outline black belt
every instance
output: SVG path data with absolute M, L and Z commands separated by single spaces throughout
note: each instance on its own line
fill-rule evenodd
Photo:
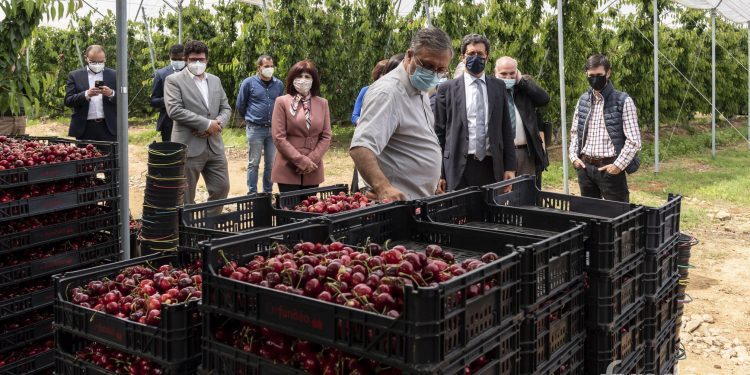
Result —
M 529 146 L 526 144 L 522 144 L 524 145 L 514 145 L 515 149 L 525 149 Z
M 100 118 L 98 119 L 90 119 L 86 121 L 91 122 L 100 123 L 105 121 L 105 119 L 104 118 Z
M 465 157 L 467 159 L 472 159 L 478 161 L 480 161 L 479 159 L 475 154 L 466 154 Z M 486 155 L 481 161 L 482 161 L 489 159 L 491 160 L 491 155 Z
M 592 157 L 585 155 L 581 155 L 581 159 L 584 163 L 592 165 L 597 167 L 601 167 L 606 165 L 613 164 L 616 159 L 616 157 Z
M 271 125 L 270 123 L 265 125 L 261 124 L 254 123 L 247 121 L 246 120 L 246 124 L 249 126 L 260 127 L 270 127 Z

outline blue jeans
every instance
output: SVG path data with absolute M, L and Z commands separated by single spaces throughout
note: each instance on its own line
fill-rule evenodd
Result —
M 248 194 L 253 194 L 257 192 L 258 171 L 260 163 L 261 153 L 263 153 L 265 160 L 263 178 L 263 192 L 271 193 L 273 188 L 271 177 L 272 166 L 276 151 L 273 141 L 270 127 L 251 126 L 247 126 L 246 133 L 248 145 L 248 156 L 249 154 L 247 173 L 247 178 Z

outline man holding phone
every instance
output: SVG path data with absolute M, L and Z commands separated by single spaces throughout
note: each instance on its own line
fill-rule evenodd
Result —
M 69 74 L 66 85 L 65 105 L 72 108 L 72 112 L 69 131 L 68 135 L 80 140 L 108 141 L 112 142 L 116 141 L 116 116 L 117 110 L 115 98 L 116 78 L 116 71 L 105 67 L 106 57 L 103 47 L 99 45 L 92 45 L 86 48 L 84 55 L 87 64 L 85 68 L 73 71 Z

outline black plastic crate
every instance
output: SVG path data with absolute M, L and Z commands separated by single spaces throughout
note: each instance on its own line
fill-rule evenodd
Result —
M 656 340 L 660 334 L 678 319 L 678 312 L 676 291 L 675 286 L 678 280 L 675 276 L 665 289 L 655 296 L 645 296 L 645 305 L 643 313 L 643 332 L 644 340 L 649 341 Z
M 678 349 L 677 346 L 678 339 L 675 335 L 675 322 L 673 319 L 670 324 L 663 330 L 655 340 L 646 342 L 644 346 L 645 350 L 645 361 L 646 373 L 653 374 L 667 374 L 673 367 L 677 360 Z
M 615 362 L 620 361 L 614 368 L 621 371 L 610 372 L 616 374 L 630 374 L 636 372 L 626 372 L 621 370 L 629 369 L 633 362 L 642 362 L 643 351 L 641 311 L 636 311 L 626 322 L 611 329 L 594 328 L 587 330 L 585 347 L 586 359 L 586 374 L 606 374 L 607 368 Z
M 119 229 L 115 226 L 112 226 L 109 233 L 103 232 L 105 235 L 110 236 L 108 240 L 90 247 L 82 247 L 77 250 L 68 251 L 45 258 L 23 263 L 13 266 L 0 268 L 0 287 L 4 287 L 28 281 L 32 279 L 54 274 L 60 272 L 87 265 L 110 258 L 118 256 L 121 250 L 121 243 L 117 235 L 111 235 Z
M 0 171 L 0 189 L 25 186 L 31 184 L 81 177 L 99 173 L 116 171 L 118 164 L 116 143 L 93 141 L 77 141 L 69 139 L 50 137 L 37 137 L 24 136 L 16 138 L 49 144 L 61 144 L 68 145 L 75 144 L 80 147 L 84 147 L 89 144 L 94 145 L 104 156 L 83 160 L 76 160 L 51 164 L 11 169 Z
M 676 243 L 677 239 L 675 236 L 669 243 L 664 244 L 660 250 L 656 253 L 646 252 L 643 267 L 643 272 L 642 283 L 644 295 L 650 295 L 652 296 L 656 294 L 672 281 L 679 271 L 677 254 L 678 254 Z
M 660 207 L 646 207 L 645 211 L 646 219 L 646 250 L 657 251 L 663 246 L 679 236 L 679 230 L 682 195 L 677 195 L 669 194 L 667 203 Z
M 608 273 L 616 269 L 641 253 L 645 248 L 645 222 L 644 207 L 631 204 L 542 191 L 536 188 L 533 177 L 520 177 L 515 179 L 485 186 L 488 202 L 499 205 L 518 207 L 523 209 L 546 213 L 545 220 L 530 224 L 544 229 L 547 221 L 560 220 L 585 221 L 588 225 L 587 230 L 588 238 L 585 244 L 586 252 L 586 266 L 589 271 Z M 512 186 L 512 192 L 503 193 L 502 189 L 507 186 Z
M 105 211 L 97 215 L 70 220 L 56 224 L 47 226 L 42 226 L 28 231 L 6 234 L 0 236 L 0 254 L 11 252 L 28 248 L 34 246 L 72 238 L 91 233 L 116 225 L 119 219 L 119 213 L 116 200 L 100 202 Z
M 194 300 L 183 303 L 162 306 L 160 326 L 142 324 L 80 306 L 68 301 L 67 291 L 85 284 L 90 281 L 115 276 L 120 270 L 131 266 L 147 264 L 157 267 L 163 264 L 183 265 L 195 259 L 196 253 L 175 253 L 173 254 L 157 254 L 109 264 L 85 270 L 70 272 L 53 276 L 55 298 L 54 305 L 56 329 L 71 333 L 106 345 L 113 348 L 153 360 L 174 362 L 188 359 L 200 351 L 201 320 L 198 308 L 200 300 Z
M 118 197 L 118 188 L 116 182 L 110 180 L 102 185 L 90 188 L 72 190 L 70 191 L 18 200 L 5 203 L 0 203 L 0 221 L 5 221 L 73 208 L 84 205 L 93 204 L 100 201 L 107 200 Z
M 579 278 L 568 290 L 564 290 L 542 302 L 537 309 L 527 315 L 521 326 L 521 370 L 523 374 L 534 373 L 541 369 L 547 368 L 558 356 L 563 355 L 570 344 L 580 341 L 585 337 L 584 312 L 584 294 L 582 278 Z
M 0 323 L 0 353 L 4 353 L 29 344 L 41 338 L 52 334 L 52 323 L 53 319 L 51 315 L 51 308 L 45 308 L 44 311 L 36 311 L 46 313 L 50 317 L 14 329 L 3 332 L 2 327 L 5 320 Z M 32 311 L 24 311 L 24 315 L 32 314 Z
M 222 277 L 218 274 L 225 257 L 243 264 L 256 255 L 267 255 L 277 242 L 292 244 L 300 241 L 325 242 L 332 236 L 341 238 L 328 220 L 315 223 L 305 222 L 212 241 L 204 246 L 204 275 L 203 306 L 206 310 L 274 329 L 281 332 L 360 355 L 391 365 L 427 366 L 442 363 L 446 358 L 498 332 L 502 327 L 517 318 L 519 312 L 520 256 L 501 234 L 449 225 L 418 222 L 411 218 L 411 225 L 404 227 L 393 224 L 400 232 L 390 232 L 383 234 L 393 245 L 410 241 L 436 243 L 453 252 L 459 260 L 468 256 L 479 256 L 492 250 L 501 256 L 497 261 L 434 287 L 405 287 L 405 309 L 398 319 L 324 302 Z M 492 281 L 494 286 L 471 299 L 455 298 L 460 291 L 465 296 L 470 286 L 484 281 Z M 356 233 L 354 240 L 367 238 L 364 233 Z M 447 248 L 460 245 L 464 250 L 460 252 Z M 479 247 L 485 250 L 481 252 L 466 250 Z M 350 238 L 343 238 L 346 244 Z
M 260 193 L 190 205 L 186 205 L 180 209 L 180 225 L 187 227 L 211 229 L 226 232 L 243 232 L 277 226 L 276 212 L 272 206 L 272 194 Z M 210 210 L 229 205 L 233 208 L 230 212 L 223 212 L 217 215 L 209 215 Z
M 62 332 L 57 334 L 55 338 L 57 348 L 54 361 L 55 363 L 56 375 L 114 375 L 115 373 L 107 370 L 90 362 L 76 358 L 75 353 L 91 343 L 91 341 L 66 333 Z M 194 356 L 186 360 L 177 362 L 151 361 L 160 367 L 163 375 L 192 375 L 197 373 L 197 369 L 201 361 L 200 355 Z M 136 355 L 138 354 L 125 351 L 121 352 L 131 355 Z
M 23 375 L 34 374 L 51 369 L 54 365 L 54 360 L 55 350 L 53 348 L 33 356 L 28 357 L 22 360 L 11 363 L 4 366 L 0 367 L 0 375 Z M 52 340 L 52 335 L 50 335 L 48 339 Z
M 528 372 L 522 371 L 521 375 L 584 375 L 584 358 L 585 354 L 584 350 L 585 336 L 581 336 L 576 340 L 567 344 L 558 351 L 557 355 L 547 362 L 546 367 L 538 369 L 533 372 Z
M 462 225 L 487 229 L 544 240 L 548 240 L 528 247 L 522 258 L 522 306 L 531 307 L 545 297 L 565 288 L 579 276 L 583 274 L 585 223 L 577 223 L 566 218 L 551 217 L 544 212 L 529 211 L 507 206 L 499 206 L 487 203 L 484 191 L 471 188 L 419 201 L 422 220 Z
M 629 318 L 636 309 L 640 309 L 643 303 L 641 287 L 641 272 L 643 259 L 642 255 L 624 266 L 614 273 L 605 275 L 595 274 L 589 274 L 587 278 L 588 287 L 586 295 L 586 322 L 588 326 L 612 327 L 621 325 L 622 321 Z
M 54 289 L 51 285 L 46 288 L 38 290 L 12 298 L 4 300 L 0 300 L 0 319 L 7 319 L 19 316 L 33 310 L 45 307 L 52 305 L 54 298 Z
M 472 374 L 479 375 L 519 375 L 519 322 L 515 322 L 500 332 L 470 348 L 465 348 L 453 357 L 438 365 L 417 369 L 411 368 L 407 365 L 394 365 L 393 368 L 400 370 L 403 375 L 463 375 L 466 367 L 481 356 L 485 356 L 489 362 L 483 367 Z M 302 375 L 308 373 L 300 369 L 270 361 L 264 358 L 217 341 L 213 336 L 213 327 L 226 324 L 227 319 L 213 314 L 206 314 L 205 333 L 203 343 L 203 360 L 200 373 L 216 375 Z

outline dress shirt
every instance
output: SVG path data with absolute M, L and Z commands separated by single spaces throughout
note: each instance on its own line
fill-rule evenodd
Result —
M 623 170 L 629 165 L 641 147 L 641 139 L 636 110 L 632 98 L 628 97 L 624 102 L 622 118 L 625 137 L 625 143 L 619 155 L 617 155 L 614 146 L 606 129 L 603 112 L 604 106 L 604 100 L 600 93 L 594 92 L 594 99 L 586 128 L 587 134 L 581 153 L 591 157 L 601 158 L 617 156 L 614 165 Z M 577 105 L 571 128 L 571 142 L 569 148 L 569 157 L 572 163 L 578 160 L 578 137 L 577 130 L 579 113 Z
M 468 142 L 468 154 L 476 154 L 476 120 L 477 104 L 475 100 L 477 93 L 476 91 L 478 87 L 474 82 L 479 79 L 484 99 L 485 117 L 485 134 L 489 134 L 487 126 L 489 115 L 489 111 L 487 89 L 485 75 L 484 73 L 479 77 L 475 77 L 466 71 L 463 75 L 464 77 L 466 101 L 466 111 L 468 122 L 469 141 Z M 486 144 L 488 150 L 487 155 L 490 156 L 489 147 L 489 137 L 487 137 Z
M 88 91 L 87 89 L 85 96 L 89 101 L 89 108 L 87 118 L 87 120 L 95 120 L 104 118 L 103 101 L 103 94 L 98 95 L 91 97 L 88 96 Z M 94 73 L 87 68 L 88 80 L 89 84 L 89 88 L 95 87 L 95 80 L 103 81 L 103 71 L 98 73 Z M 109 97 L 113 97 L 115 94 L 114 88 L 112 88 L 112 95 Z
M 203 75 L 203 79 L 193 74 L 188 70 L 188 72 L 192 78 L 200 92 L 203 98 L 207 108 L 211 105 L 209 103 L 208 92 L 209 92 L 207 78 L 205 74 Z M 210 128 L 211 122 L 214 120 L 209 119 L 208 125 L 206 129 Z

